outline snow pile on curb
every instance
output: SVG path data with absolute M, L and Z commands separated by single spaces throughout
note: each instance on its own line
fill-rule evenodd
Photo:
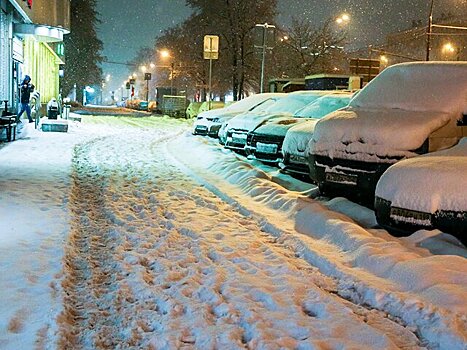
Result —
M 458 256 L 436 256 L 414 244 L 415 239 L 396 239 L 383 230 L 363 228 L 348 216 L 329 209 L 324 203 L 309 198 L 298 192 L 289 191 L 273 182 L 268 174 L 244 162 L 240 162 L 236 156 L 211 145 L 207 141 L 185 135 L 169 145 L 171 154 L 210 183 L 219 183 L 221 177 L 233 186 L 226 196 L 253 213 L 262 213 L 252 216 L 264 222 L 265 231 L 276 237 L 311 264 L 320 268 L 322 272 L 338 279 L 340 295 L 362 304 L 367 304 L 401 319 L 407 326 L 416 327 L 418 332 L 431 346 L 449 349 L 463 349 L 467 340 L 466 329 L 467 260 Z M 350 213 L 359 209 L 354 207 L 341 210 Z M 339 203 L 334 202 L 329 205 L 335 210 L 339 208 Z M 465 249 L 457 248 L 459 253 L 467 256 Z M 418 232 L 417 237 L 418 242 L 422 233 Z M 452 246 L 446 243 L 445 250 Z M 433 234 L 427 231 L 427 237 Z M 436 243 L 439 249 L 441 241 Z M 194 164 L 199 165 L 193 170 Z M 252 206 L 251 197 L 255 202 Z

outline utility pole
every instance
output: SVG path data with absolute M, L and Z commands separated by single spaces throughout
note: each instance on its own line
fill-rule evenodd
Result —
M 427 31 L 426 46 L 426 61 L 429 61 L 430 59 L 431 45 L 431 40 L 433 24 L 433 14 L 434 0 L 431 0 L 430 10 L 429 15 Z
M 173 95 L 173 89 L 174 73 L 174 62 L 172 62 L 170 68 L 171 66 L 171 88 L 170 92 L 171 90 L 171 95 Z

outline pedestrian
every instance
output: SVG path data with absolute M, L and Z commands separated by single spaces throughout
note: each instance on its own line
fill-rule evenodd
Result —
M 30 96 L 31 92 L 33 92 L 35 87 L 32 83 L 31 85 L 31 80 L 30 76 L 26 75 L 21 85 L 20 92 L 20 111 L 17 116 L 17 121 L 20 121 L 21 115 L 26 111 L 28 117 L 29 123 L 30 123 L 34 122 L 31 116 L 31 109 L 29 104 L 30 100 Z

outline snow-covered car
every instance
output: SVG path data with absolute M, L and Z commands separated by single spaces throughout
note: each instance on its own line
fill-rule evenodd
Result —
M 245 112 L 252 110 L 260 105 L 264 105 L 266 106 L 275 102 L 286 95 L 283 93 L 264 93 L 252 95 L 244 99 L 231 104 L 224 108 L 207 111 L 198 114 L 193 126 L 193 134 L 202 135 L 207 135 L 213 137 L 217 137 L 222 124 L 239 114 Z
M 317 122 L 310 145 L 309 164 L 311 178 L 316 181 L 322 192 L 356 196 L 372 206 L 377 181 L 388 167 L 401 160 L 422 154 L 449 148 L 457 143 L 467 130 L 458 124 L 467 105 L 467 63 L 455 62 L 418 62 L 400 64 L 388 67 L 359 92 L 351 101 L 348 107 L 332 113 Z
M 288 94 L 283 98 L 273 104 L 268 108 L 261 112 L 252 111 L 248 113 L 244 113 L 233 118 L 229 121 L 225 132 L 226 134 L 224 147 L 235 150 L 244 151 L 247 141 L 247 134 L 252 131 L 264 122 L 270 119 L 276 118 L 293 116 L 297 111 L 316 100 L 316 99 L 329 93 L 329 91 L 297 91 Z
M 446 150 L 431 153 L 398 162 L 387 169 L 378 182 L 375 195 L 375 212 L 378 223 L 384 227 L 394 228 L 412 232 L 421 229 L 436 229 L 456 235 L 463 235 L 459 237 L 463 242 L 467 242 L 467 138 L 462 138 L 458 145 Z
M 298 111 L 292 116 L 288 116 L 266 120 L 254 130 L 247 135 L 247 144 L 245 148 L 246 153 L 261 161 L 272 163 L 280 163 L 283 159 L 283 152 L 282 148 L 284 139 L 291 128 L 311 120 L 315 122 L 319 119 L 340 108 L 347 106 L 352 96 L 351 92 L 340 92 L 336 91 L 324 96 L 320 97 L 308 105 Z
M 202 104 L 202 102 L 190 102 L 186 110 L 186 117 L 187 119 L 191 119 L 197 117 L 198 113 L 200 113 L 199 110 Z

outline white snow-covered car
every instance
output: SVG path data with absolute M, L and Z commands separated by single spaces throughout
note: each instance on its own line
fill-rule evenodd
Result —
M 247 134 L 266 121 L 274 118 L 287 117 L 293 116 L 298 111 L 309 104 L 313 102 L 320 97 L 330 93 L 330 91 L 298 91 L 287 94 L 287 96 L 276 102 L 264 111 L 259 113 L 254 111 L 248 113 L 244 113 L 233 118 L 228 123 L 225 132 L 226 134 L 224 147 L 235 150 L 244 151 L 247 141 Z
M 193 125 L 193 134 L 206 135 L 213 137 L 217 137 L 222 124 L 241 113 L 252 110 L 260 105 L 264 105 L 266 106 L 275 102 L 287 94 L 281 93 L 263 93 L 261 94 L 256 94 L 231 104 L 226 107 L 219 109 L 211 110 L 199 113 Z
M 412 232 L 419 229 L 436 229 L 459 236 L 462 242 L 467 242 L 467 138 L 462 138 L 458 145 L 446 150 L 431 153 L 399 162 L 388 168 L 378 182 L 375 195 L 375 212 L 378 222 L 381 226 L 399 229 Z
M 388 167 L 401 160 L 422 154 L 449 148 L 457 143 L 467 130 L 458 124 L 467 105 L 467 62 L 418 62 L 400 64 L 388 67 L 359 92 L 351 101 L 348 107 L 332 113 L 317 122 L 309 147 L 310 177 L 318 183 L 320 191 L 355 196 L 372 205 L 377 181 Z
M 292 116 L 283 117 L 270 119 L 264 122 L 247 135 L 246 153 L 259 160 L 270 163 L 277 163 L 283 161 L 283 150 L 282 148 L 284 140 L 290 129 L 307 121 L 315 121 L 315 122 L 326 115 L 340 108 L 347 106 L 352 96 L 352 92 L 333 91 L 328 94 L 320 97 L 308 105 L 298 111 Z

